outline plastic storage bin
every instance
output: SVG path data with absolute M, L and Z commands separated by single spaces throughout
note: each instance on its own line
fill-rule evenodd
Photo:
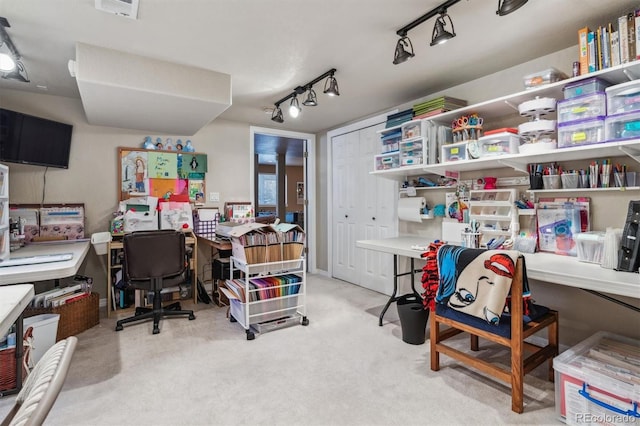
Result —
M 594 119 L 582 120 L 566 123 L 558 124 L 558 148 L 565 148 L 570 147 L 604 142 L 605 138 L 605 122 L 604 117 L 599 117 Z
M 441 162 L 449 162 L 468 159 L 467 146 L 467 142 L 463 142 L 461 143 L 442 145 L 441 150 Z
M 609 115 L 613 115 L 618 114 L 636 111 L 640 110 L 640 79 L 627 82 L 606 88 L 607 110 Z
M 555 375 L 555 392 L 556 412 L 567 424 L 574 425 L 597 424 L 638 424 L 638 403 L 640 399 L 640 376 L 637 372 L 637 367 L 625 368 L 631 364 L 624 357 L 631 352 L 637 352 L 640 341 L 606 332 L 599 332 L 589 338 L 564 352 L 553 360 Z
M 423 138 L 416 138 L 400 142 L 400 162 L 402 166 L 416 165 L 425 163 L 423 156 Z
M 604 92 L 607 87 L 611 86 L 611 83 L 597 77 L 587 79 L 576 82 L 570 83 L 564 86 L 563 91 L 565 99 L 571 99 L 580 96 L 584 95 L 593 94 L 597 92 Z
M 60 316 L 59 314 L 41 314 L 23 319 L 23 326 L 25 330 L 29 327 L 33 327 L 33 337 L 32 358 L 34 365 L 38 362 L 48 349 L 56 343 L 58 327 Z
M 577 246 L 577 256 L 579 261 L 601 264 L 603 255 L 605 232 L 593 231 L 591 232 L 587 232 L 577 233 L 574 238 Z
M 626 113 L 606 117 L 605 122 L 605 136 L 606 140 L 611 141 L 640 138 L 640 111 L 636 112 Z
M 565 79 L 567 78 L 567 75 L 560 71 L 554 68 L 549 68 L 542 71 L 532 73 L 524 76 L 524 84 L 527 89 L 536 87 Z
M 478 141 L 480 148 L 480 157 L 513 154 L 519 154 L 519 147 L 521 143 L 521 137 L 510 132 L 502 132 L 500 133 L 493 134 L 479 138 Z
M 374 159 L 374 166 L 375 170 L 386 170 L 396 168 L 400 166 L 400 155 L 398 151 L 395 152 L 376 155 Z
M 579 177 L 578 173 L 562 173 L 561 175 L 561 179 L 562 187 L 565 188 L 571 189 L 580 187 L 579 186 Z
M 599 116 L 606 116 L 606 96 L 604 92 L 598 92 L 591 94 L 585 95 L 569 99 L 563 100 L 557 102 L 557 123 L 563 123 L 579 120 L 595 118 Z

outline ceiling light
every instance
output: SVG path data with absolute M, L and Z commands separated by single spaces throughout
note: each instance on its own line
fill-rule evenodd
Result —
M 18 60 L 15 67 L 13 71 L 7 72 L 2 72 L 2 79 L 8 79 L 28 83 L 30 82 L 27 72 L 22 62 Z
M 278 123 L 282 123 L 284 122 L 283 115 L 281 108 L 280 109 L 279 104 L 275 104 L 276 108 L 273 111 L 272 115 L 271 120 Z
M 4 58 L 0 58 L 0 70 L 4 79 L 11 79 L 23 82 L 29 82 L 28 76 L 24 64 L 20 61 L 21 56 L 10 37 L 5 28 L 10 28 L 10 24 L 6 18 L 0 16 L 0 46 L 5 46 L 9 53 L 3 53 Z M 13 62 L 13 66 L 11 66 L 11 62 Z
M 296 87 L 292 92 L 276 102 L 275 103 L 275 108 L 272 115 L 271 120 L 278 123 L 283 123 L 284 121 L 282 112 L 279 105 L 291 98 L 291 101 L 289 111 L 289 115 L 294 118 L 299 116 L 301 109 L 297 96 L 302 95 L 308 91 L 307 97 L 301 104 L 305 106 L 317 106 L 318 104 L 316 92 L 312 89 L 313 85 L 327 77 L 325 84 L 324 93 L 333 96 L 339 95 L 339 93 L 337 81 L 334 76 L 337 69 L 333 68 L 304 85 Z
M 527 3 L 527 0 L 498 0 L 498 10 L 495 12 L 500 16 L 504 16 L 509 14 L 515 11 Z
M 292 118 L 296 118 L 299 116 L 300 112 L 300 108 L 299 103 L 297 99 L 297 96 L 294 95 L 291 101 L 289 109 L 289 114 Z
M 306 106 L 317 106 L 317 96 L 314 90 L 310 87 L 309 86 L 308 92 L 309 92 L 307 97 L 308 98 L 303 101 L 303 105 Z
M 7 71 L 11 71 L 16 67 L 15 62 L 11 56 L 5 53 L 0 53 L 0 71 L 9 72 Z
M 330 96 L 340 96 L 339 92 L 338 85 L 337 81 L 334 76 L 332 72 L 325 82 L 324 91 L 324 93 Z
M 451 18 L 444 9 L 440 14 L 435 23 L 432 35 L 432 40 L 430 46 L 444 43 L 450 39 L 456 36 Z M 445 30 L 445 25 L 446 27 L 447 23 L 446 19 L 447 17 L 451 27 L 451 32 Z
M 409 38 L 405 35 L 399 39 L 396 45 L 394 57 L 393 64 L 399 64 L 404 62 L 410 58 L 415 56 L 412 44 Z

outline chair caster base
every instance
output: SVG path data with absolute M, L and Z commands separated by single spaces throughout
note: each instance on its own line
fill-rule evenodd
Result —
M 160 331 L 159 327 L 154 327 L 153 330 L 153 332 L 151 333 L 155 334 L 159 334 L 160 332 Z
M 307 317 L 306 316 L 302 318 L 301 325 L 305 326 L 309 325 L 309 321 Z
M 117 324 L 115 330 L 115 331 L 119 331 L 123 330 L 123 326 L 119 324 Z
M 190 320 L 195 320 L 196 318 L 194 314 L 192 313 L 191 313 L 188 318 Z

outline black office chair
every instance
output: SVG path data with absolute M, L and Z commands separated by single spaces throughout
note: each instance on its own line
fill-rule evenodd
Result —
M 135 316 L 117 321 L 116 331 L 123 330 L 123 324 L 153 318 L 153 334 L 159 334 L 159 321 L 161 317 L 170 316 L 188 315 L 189 320 L 194 320 L 195 316 L 192 310 L 182 310 L 179 302 L 162 307 L 161 289 L 185 283 L 188 268 L 186 256 L 185 237 L 182 232 L 171 230 L 159 230 L 157 231 L 139 231 L 128 234 L 123 237 L 124 265 L 124 276 L 127 282 L 134 288 L 154 292 L 153 308 L 137 307 Z

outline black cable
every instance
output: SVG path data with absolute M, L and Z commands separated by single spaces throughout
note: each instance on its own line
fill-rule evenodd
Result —
M 46 184 L 46 175 L 48 168 L 49 167 L 45 167 L 45 170 L 43 176 L 43 183 L 42 194 L 41 207 L 43 207 L 45 198 Z

